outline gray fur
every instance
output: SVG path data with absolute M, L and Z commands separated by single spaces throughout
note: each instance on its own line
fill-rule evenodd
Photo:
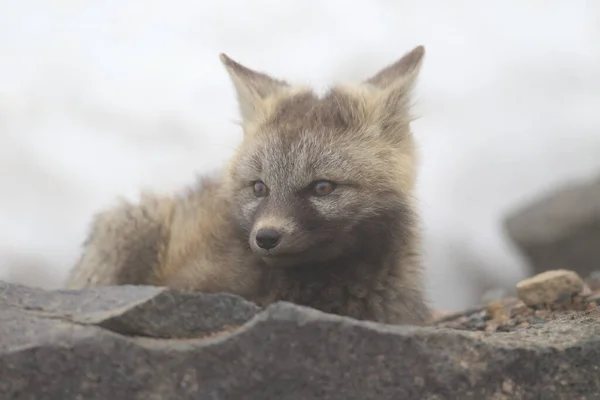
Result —
M 420 255 L 419 220 L 412 203 L 417 159 L 410 127 L 409 100 L 424 54 L 422 46 L 417 48 L 360 85 L 336 86 L 320 99 L 309 89 L 297 87 L 242 66 L 223 54 L 222 59 L 235 85 L 243 121 L 244 139 L 219 179 L 204 179 L 198 186 L 172 197 L 147 196 L 139 205 L 125 204 L 101 214 L 95 219 L 80 260 L 71 273 L 67 286 L 74 288 L 104 284 L 151 284 L 208 292 L 229 291 L 263 305 L 284 300 L 351 317 L 390 323 L 422 323 L 430 316 L 423 288 Z M 275 248 L 265 250 L 256 245 L 255 234 L 261 228 L 276 229 L 282 236 Z M 335 182 L 334 191 L 324 196 L 315 195 L 312 184 L 320 180 Z M 254 194 L 254 181 L 264 182 L 269 192 L 260 198 Z

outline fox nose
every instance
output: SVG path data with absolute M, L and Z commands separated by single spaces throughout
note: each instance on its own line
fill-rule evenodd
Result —
M 276 230 L 267 228 L 263 228 L 258 230 L 256 234 L 256 242 L 259 247 L 264 249 L 269 250 L 277 246 L 281 238 L 281 234 Z

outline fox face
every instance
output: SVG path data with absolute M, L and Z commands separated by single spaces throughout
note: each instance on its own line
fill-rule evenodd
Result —
M 410 201 L 414 184 L 415 150 L 409 127 L 410 118 L 408 107 L 410 93 L 423 57 L 423 47 L 418 47 L 370 79 L 358 85 L 337 85 L 320 98 L 308 88 L 295 86 L 249 69 L 221 55 L 237 90 L 245 137 L 229 165 L 226 182 L 233 208 L 232 212 L 250 249 L 268 264 L 275 266 L 291 266 L 328 261 L 340 257 L 354 257 L 365 251 L 374 251 L 396 237 L 403 224 L 412 224 Z

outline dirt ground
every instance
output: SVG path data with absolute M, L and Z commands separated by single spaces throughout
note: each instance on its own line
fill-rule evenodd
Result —
M 460 312 L 446 314 L 442 313 L 435 315 L 430 322 L 431 325 L 469 331 L 508 332 L 526 328 L 533 325 L 546 323 L 555 319 L 598 308 L 600 301 L 600 289 L 584 295 L 578 295 L 558 304 L 547 305 L 542 307 L 529 307 L 517 298 L 508 298 L 490 303 L 484 306 L 476 307 Z

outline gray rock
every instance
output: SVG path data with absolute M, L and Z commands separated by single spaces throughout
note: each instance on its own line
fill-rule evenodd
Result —
M 118 286 L 89 289 L 85 291 L 68 290 L 48 291 L 17 285 L 11 285 L 0 281 L 0 308 L 13 308 L 42 318 L 59 319 L 74 323 L 96 325 L 115 332 L 133 336 L 144 336 L 161 338 L 183 338 L 209 334 L 242 324 L 250 319 L 259 311 L 259 307 L 236 296 L 228 294 L 209 294 L 171 291 L 166 288 L 149 286 Z
M 504 228 L 509 237 L 530 263 L 534 274 L 555 269 L 564 269 L 576 271 L 585 279 L 591 272 L 600 269 L 600 178 L 591 182 L 575 183 L 537 199 L 529 204 L 510 213 L 504 221 Z
M 194 399 L 362 399 L 600 399 L 600 313 L 598 309 L 582 313 L 577 318 L 561 320 L 511 333 L 464 332 L 432 327 L 390 326 L 326 314 L 312 309 L 281 302 L 270 306 L 245 322 L 231 321 L 229 328 L 210 336 L 185 334 L 180 327 L 155 321 L 177 314 L 182 301 L 211 306 L 205 294 L 183 295 L 179 292 L 148 287 L 102 288 L 77 292 L 46 292 L 5 285 L 0 310 L 0 399 L 128 399 L 173 400 Z M 84 315 L 110 312 L 114 318 L 136 317 L 135 307 L 145 308 L 144 329 L 137 328 L 135 337 L 120 329 L 115 331 L 101 319 L 78 319 Z M 148 337 L 145 328 L 154 336 L 154 324 L 160 324 L 163 338 Z M 194 332 L 211 331 L 202 327 L 202 318 L 195 318 Z M 233 308 L 248 306 L 243 300 L 228 303 Z M 164 338 L 172 327 L 175 333 L 172 338 Z M 224 315 L 238 315 L 229 310 L 221 309 Z M 172 301 L 159 299 L 167 295 Z

